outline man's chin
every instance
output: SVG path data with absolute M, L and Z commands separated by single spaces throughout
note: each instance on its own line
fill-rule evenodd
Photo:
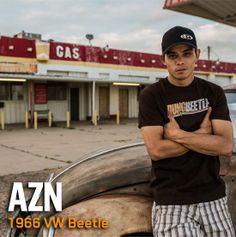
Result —
M 188 80 L 191 76 L 189 74 L 183 73 L 181 74 L 177 74 L 176 73 L 175 78 L 182 81 L 184 80 Z
M 179 76 L 174 77 L 178 80 L 182 81 L 187 79 L 187 77 Z

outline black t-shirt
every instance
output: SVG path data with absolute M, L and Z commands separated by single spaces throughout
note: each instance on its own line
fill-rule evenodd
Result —
M 230 121 L 229 112 L 224 93 L 221 87 L 205 80 L 195 77 L 192 83 L 185 87 L 179 87 L 170 83 L 167 78 L 160 81 L 149 86 L 143 90 L 140 96 L 139 107 L 139 128 L 146 126 L 163 126 L 169 122 L 167 111 L 171 111 L 179 125 L 181 129 L 191 132 L 199 129 L 201 123 L 209 106 L 212 107 L 211 119 L 218 119 Z M 223 181 L 219 175 L 219 171 L 220 165 L 218 156 L 213 156 L 202 154 L 191 150 L 183 155 L 176 157 L 156 161 L 152 161 L 152 172 L 151 185 L 154 195 L 155 202 L 160 205 L 177 205 L 188 204 L 211 201 L 225 196 L 225 186 Z

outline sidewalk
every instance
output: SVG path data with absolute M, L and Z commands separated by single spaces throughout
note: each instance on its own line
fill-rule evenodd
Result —
M 37 130 L 33 129 L 26 129 L 22 126 L 7 127 L 5 131 L 0 131 L 0 149 L 1 153 L 0 160 L 0 176 L 11 174 L 15 174 L 30 171 L 37 171 L 50 168 L 57 168 L 66 166 L 78 160 L 85 155 L 95 152 L 99 150 L 103 150 L 123 145 L 142 141 L 141 133 L 137 127 L 137 120 L 124 121 L 121 125 L 116 125 L 104 122 L 102 125 L 94 126 L 87 122 L 82 123 L 80 122 L 72 124 L 72 128 L 68 129 L 61 127 L 54 127 L 50 128 L 44 127 L 39 127 Z

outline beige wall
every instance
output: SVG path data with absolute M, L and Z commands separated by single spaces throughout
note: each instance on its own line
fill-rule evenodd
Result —
M 66 100 L 64 101 L 48 101 L 48 109 L 52 112 L 53 116 L 53 120 L 56 121 L 66 121 L 66 113 L 68 110 L 68 104 Z
M 3 109 L 5 116 L 4 116 L 6 125 L 7 124 L 12 123 L 23 123 L 25 120 L 25 113 L 27 110 L 27 105 L 25 101 L 5 101 L 5 106 Z M 2 111 L 1 108 L 0 111 Z
M 137 118 L 138 114 L 138 108 L 137 93 L 137 87 L 130 87 L 129 90 L 129 109 L 128 107 L 129 111 L 129 118 Z
M 117 114 L 117 113 L 119 109 L 119 87 L 117 86 L 110 85 L 110 114 L 112 115 Z

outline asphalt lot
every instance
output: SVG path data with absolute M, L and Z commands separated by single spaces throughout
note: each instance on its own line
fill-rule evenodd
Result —
M 71 129 L 66 129 L 64 124 L 60 124 L 56 127 L 47 128 L 45 124 L 41 124 L 37 130 L 33 129 L 25 129 L 23 125 L 17 126 L 7 125 L 5 130 L 0 130 L 0 149 L 1 153 L 0 158 L 0 176 L 11 174 L 18 174 L 24 172 L 64 167 L 80 159 L 85 155 L 110 148 L 142 141 L 142 138 L 139 130 L 137 127 L 137 120 L 127 120 L 116 126 L 114 122 L 104 122 L 98 126 L 94 126 L 89 122 L 82 122 L 72 123 Z

